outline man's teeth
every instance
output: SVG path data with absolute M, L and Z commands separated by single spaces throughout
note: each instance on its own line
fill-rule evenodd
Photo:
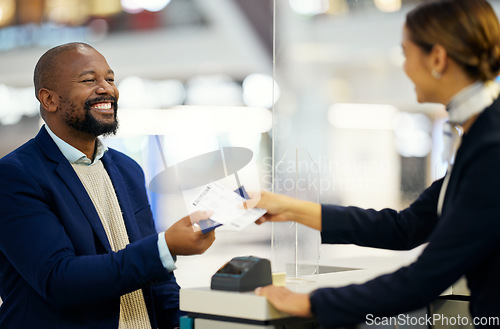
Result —
M 98 103 L 100 104 L 96 104 L 91 107 L 99 110 L 106 110 L 111 109 L 112 105 L 111 103 Z

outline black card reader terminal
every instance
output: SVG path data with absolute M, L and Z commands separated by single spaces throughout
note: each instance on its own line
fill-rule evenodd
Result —
M 246 256 L 244 257 L 236 257 L 232 259 L 223 266 L 212 276 L 211 283 L 211 289 L 216 290 L 236 291 L 241 292 L 254 290 L 255 288 L 272 284 L 272 277 L 270 261 L 269 260 L 252 256 Z

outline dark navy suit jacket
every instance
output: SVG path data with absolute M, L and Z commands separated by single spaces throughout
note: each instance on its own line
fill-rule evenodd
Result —
M 365 322 L 367 314 L 374 316 L 392 316 L 426 306 L 462 276 L 466 276 L 471 293 L 471 313 L 473 317 L 500 317 L 500 102 L 498 99 L 481 114 L 465 136 L 458 151 L 446 193 L 441 218 L 437 214 L 437 202 L 443 179 L 436 181 L 408 208 L 400 212 L 388 209 L 377 211 L 360 208 L 322 205 L 322 243 L 352 243 L 364 246 L 398 250 L 407 250 L 424 243 L 429 242 L 420 257 L 412 264 L 393 273 L 376 278 L 364 284 L 344 287 L 336 289 L 328 288 L 316 290 L 311 296 L 312 310 L 324 329 Z
M 0 160 L 0 296 L 4 303 L 0 307 L 0 328 L 47 329 L 71 328 L 118 329 L 120 295 L 142 288 L 153 328 L 167 328 L 177 325 L 179 313 L 178 306 L 178 287 L 173 273 L 169 273 L 161 264 L 157 243 L 158 237 L 147 197 L 143 171 L 135 161 L 123 154 L 111 149 L 103 156 L 102 161 L 111 179 L 118 198 L 129 237 L 130 243 L 123 251 L 112 252 L 103 227 L 91 200 L 71 165 L 63 155 L 43 127 L 36 137 Z

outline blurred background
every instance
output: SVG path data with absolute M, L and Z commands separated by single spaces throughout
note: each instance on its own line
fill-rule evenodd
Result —
M 240 179 L 253 189 L 263 188 L 316 201 L 376 208 L 405 208 L 433 180 L 443 175 L 441 126 L 447 115 L 441 105 L 416 104 L 413 87 L 402 71 L 401 33 L 406 13 L 417 4 L 417 0 L 71 0 L 0 0 L 0 157 L 34 137 L 41 125 L 32 82 L 32 71 L 39 57 L 49 48 L 66 42 L 81 41 L 91 44 L 106 57 L 115 74 L 120 93 L 119 134 L 106 140 L 107 144 L 131 156 L 144 167 L 147 184 L 167 168 L 222 147 L 245 147 L 253 152 L 252 162 L 240 171 Z M 216 243 L 203 256 L 179 257 L 176 273 L 181 287 L 208 286 L 213 273 L 233 256 L 252 255 L 270 258 L 272 227 L 266 224 L 260 227 L 253 225 L 240 232 L 231 232 L 218 227 Z M 150 189 L 150 197 L 159 230 L 163 230 L 185 214 L 185 201 L 180 194 Z M 383 260 L 397 253 L 351 246 L 321 246 L 320 263 L 340 257 L 372 256 Z M 417 256 L 419 249 L 397 255 Z M 499 1 L 490 1 L 498 12 Z

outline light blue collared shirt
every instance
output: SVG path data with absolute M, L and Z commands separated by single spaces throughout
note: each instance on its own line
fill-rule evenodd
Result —
M 108 150 L 107 146 L 106 146 L 99 137 L 97 140 L 97 148 L 93 160 L 91 160 L 82 152 L 69 144 L 63 140 L 53 133 L 47 125 L 43 125 L 58 147 L 65 157 L 71 164 L 86 165 L 92 165 L 98 162 Z
M 85 154 L 63 140 L 53 133 L 47 125 L 44 126 L 46 130 L 67 160 L 72 164 L 83 165 L 93 165 L 99 161 L 108 150 L 108 148 L 99 137 L 97 139 L 97 148 L 93 160 L 89 159 Z M 176 268 L 174 260 L 170 252 L 164 236 L 164 232 L 158 234 L 158 248 L 161 261 L 164 267 L 171 272 Z

